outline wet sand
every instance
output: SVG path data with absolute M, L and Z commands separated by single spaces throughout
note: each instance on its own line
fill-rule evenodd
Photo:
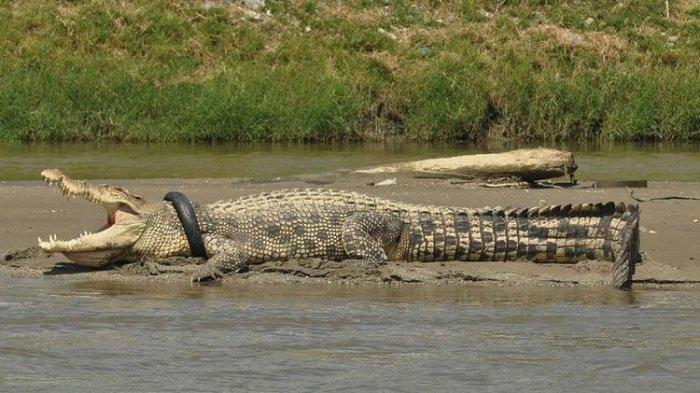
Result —
M 585 188 L 588 183 L 572 189 L 543 189 L 485 188 L 448 179 L 420 179 L 407 174 L 377 175 L 342 173 L 332 173 L 281 179 L 168 179 L 91 181 L 122 186 L 152 201 L 161 199 L 167 191 L 176 190 L 185 193 L 191 200 L 204 203 L 267 191 L 289 188 L 329 188 L 353 191 L 414 203 L 476 207 L 491 206 L 515 206 L 610 201 L 633 203 L 624 188 L 602 189 Z M 104 224 L 104 209 L 80 199 L 68 201 L 56 190 L 37 182 L 0 182 L 0 202 L 3 208 L 0 218 L 0 255 L 0 276 L 10 277 L 65 278 L 93 281 L 188 281 L 188 274 L 155 274 L 145 265 L 137 263 L 96 270 L 74 266 L 64 256 L 30 252 L 21 255 L 10 252 L 36 246 L 37 236 L 47 237 L 55 233 L 60 238 L 71 238 L 86 229 L 93 230 Z M 226 277 L 223 283 L 308 283 L 366 285 L 430 284 L 461 283 L 472 285 L 566 285 L 599 286 L 609 284 L 611 266 L 610 262 L 588 261 L 572 264 L 538 264 L 524 261 L 510 262 L 473 262 L 391 263 L 376 270 L 368 271 L 336 262 L 309 260 L 266 263 L 252 267 L 250 272 Z M 700 283 L 700 222 L 700 201 L 673 200 L 642 203 L 641 230 L 641 248 L 645 260 L 636 267 L 635 286 L 673 285 L 697 287 Z M 681 196 L 700 196 L 700 183 L 667 182 L 651 182 L 648 189 L 636 189 L 637 196 L 651 197 L 672 195 Z M 387 179 L 397 177 L 397 185 L 377 187 L 370 185 Z

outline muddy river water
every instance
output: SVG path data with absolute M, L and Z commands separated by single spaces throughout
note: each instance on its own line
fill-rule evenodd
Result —
M 0 391 L 72 392 L 143 391 L 504 391 L 697 392 L 700 343 L 700 291 L 639 290 L 630 292 L 607 289 L 482 287 L 370 286 L 203 286 L 182 284 L 91 283 L 46 279 L 2 279 L 0 291 Z
M 508 148 L 457 144 L 376 144 L 336 145 L 314 144 L 310 145 L 250 143 L 246 144 L 195 145 L 129 144 L 48 144 L 0 146 L 0 180 L 37 180 L 40 171 L 48 167 L 60 168 L 73 177 L 94 179 L 139 178 L 201 178 L 205 177 L 246 178 L 267 178 L 324 172 L 339 169 L 349 169 L 396 162 L 454 155 L 504 151 Z M 652 144 L 648 145 L 633 144 L 629 145 L 577 146 L 561 147 L 573 151 L 579 166 L 577 177 L 584 180 L 609 180 L 632 179 L 682 181 L 700 181 L 700 144 Z

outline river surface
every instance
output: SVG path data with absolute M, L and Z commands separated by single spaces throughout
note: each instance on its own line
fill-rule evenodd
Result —
M 461 144 L 414 144 L 404 143 L 324 145 L 249 143 L 245 144 L 191 145 L 133 144 L 22 144 L 0 146 L 0 180 L 38 180 L 40 171 L 49 167 L 58 168 L 76 178 L 198 178 L 205 177 L 248 178 L 269 178 L 364 167 L 388 163 L 454 155 L 505 151 L 504 147 L 477 146 Z M 592 146 L 556 146 L 574 151 L 579 167 L 576 177 L 583 180 L 639 180 L 700 181 L 700 144 L 637 144 Z
M 0 391 L 72 392 L 199 391 L 447 391 L 646 392 L 697 392 L 700 380 L 700 291 L 637 290 L 629 292 L 610 289 L 390 286 L 206 286 L 178 284 L 89 283 L 56 279 L 4 279 L 0 279 Z

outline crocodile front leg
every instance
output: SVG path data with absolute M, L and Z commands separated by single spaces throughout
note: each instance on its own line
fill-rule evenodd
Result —
M 199 265 L 195 268 L 191 278 L 192 282 L 200 282 L 210 280 L 214 280 L 222 278 L 226 273 L 246 271 L 250 257 L 237 242 L 227 238 L 216 236 L 206 236 L 205 241 L 207 252 L 210 256 L 205 264 Z

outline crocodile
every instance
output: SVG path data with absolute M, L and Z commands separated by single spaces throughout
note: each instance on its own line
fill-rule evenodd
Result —
M 319 189 L 296 189 L 270 192 L 202 205 L 194 203 L 193 207 L 204 244 L 207 260 L 191 269 L 193 281 L 218 279 L 229 273 L 243 272 L 252 264 L 278 260 L 316 258 L 354 263 L 371 269 L 390 261 L 504 261 L 527 260 L 543 263 L 575 263 L 588 258 L 613 262 L 612 284 L 620 289 L 631 285 L 635 264 L 639 259 L 639 205 L 614 202 L 515 208 L 477 208 L 430 206 L 399 202 L 354 192 Z M 98 267 L 121 261 L 136 261 L 146 258 L 188 257 L 193 254 L 173 204 L 167 201 L 149 202 L 125 189 L 106 185 L 93 185 L 81 180 L 74 180 L 57 169 L 48 169 L 41 172 L 43 179 L 58 188 L 70 199 L 78 196 L 103 206 L 107 212 L 107 223 L 94 233 L 86 232 L 72 240 L 60 240 L 53 234 L 47 242 L 39 238 L 39 245 L 45 252 L 60 253 L 79 265 Z

